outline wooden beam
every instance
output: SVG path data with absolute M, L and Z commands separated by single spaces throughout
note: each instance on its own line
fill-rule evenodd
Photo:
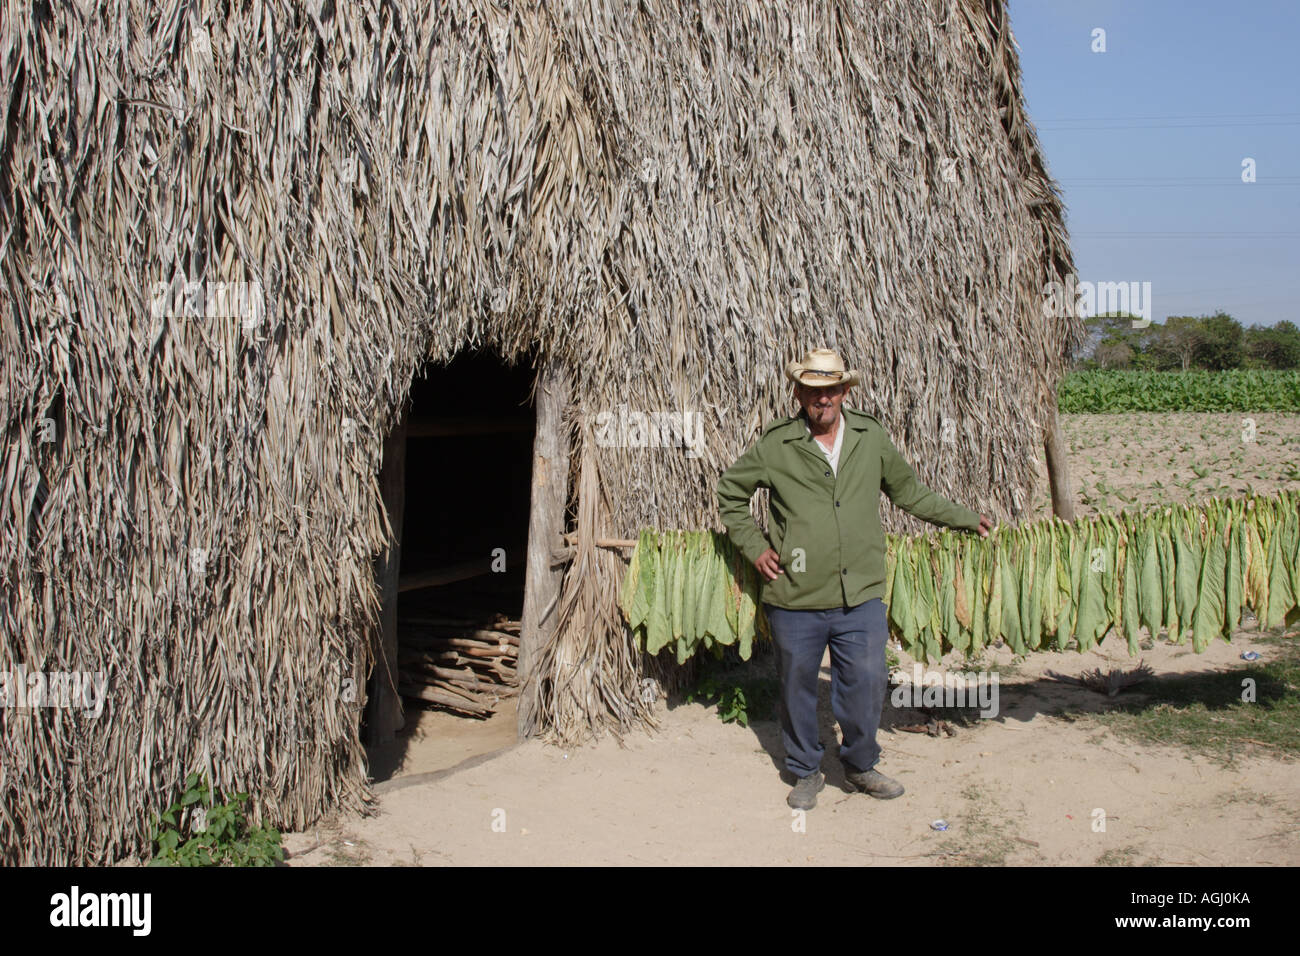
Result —
M 562 418 L 571 400 L 571 380 L 557 358 L 546 357 L 539 373 L 536 390 L 536 414 L 525 590 L 518 661 L 518 733 L 521 740 L 540 730 L 538 690 L 534 665 L 540 651 L 553 632 L 564 570 L 552 566 L 551 552 L 562 545 L 565 525 L 571 440 Z
M 566 534 L 564 539 L 566 543 L 565 547 L 552 551 L 551 556 L 552 566 L 561 565 L 570 561 L 577 548 L 576 539 Z M 630 548 L 635 548 L 638 544 L 637 540 L 597 538 L 593 543 L 595 547 L 624 551 Z M 620 556 L 625 560 L 630 560 L 631 555 L 621 554 Z
M 399 592 L 403 592 L 439 586 L 492 573 L 493 558 L 490 554 L 483 558 L 442 567 L 413 572 L 400 577 L 398 587 Z M 506 554 L 519 554 L 524 548 L 517 544 L 506 550 Z
M 408 424 L 407 437 L 417 438 L 530 432 L 533 427 L 532 422 L 515 417 L 503 418 L 426 418 L 414 420 Z
M 594 546 L 601 548 L 610 548 L 612 549 L 634 547 L 640 542 L 636 539 L 595 538 Z M 576 531 L 563 535 L 563 539 L 568 545 L 572 546 L 576 545 L 578 537 Z
M 1076 516 L 1074 501 L 1070 484 L 1067 455 L 1056 404 L 1053 402 L 1049 415 L 1045 436 L 1045 453 L 1054 514 L 1066 521 L 1074 521 Z
M 380 641 L 371 680 L 372 689 L 367 717 L 368 742 L 373 745 L 390 743 L 405 724 L 398 684 L 398 644 L 397 613 L 404 501 L 407 414 L 404 409 L 399 421 L 385 438 L 379 482 L 384 505 L 394 536 L 390 547 L 377 562 L 377 579 L 381 593 Z

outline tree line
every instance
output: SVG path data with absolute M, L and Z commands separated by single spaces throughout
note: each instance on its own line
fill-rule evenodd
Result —
M 1221 311 L 1209 316 L 1170 316 L 1162 323 L 1153 322 L 1142 327 L 1139 317 L 1126 313 L 1108 313 L 1086 319 L 1087 339 L 1075 356 L 1075 369 L 1210 370 L 1243 369 L 1300 369 L 1300 329 L 1292 321 L 1282 321 L 1273 326 L 1253 325 L 1246 329 L 1232 316 Z

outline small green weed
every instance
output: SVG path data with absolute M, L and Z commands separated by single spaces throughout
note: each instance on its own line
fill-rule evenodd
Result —
M 263 827 L 248 828 L 244 807 L 249 795 L 237 792 L 229 800 L 217 805 L 205 778 L 191 772 L 185 782 L 185 793 L 154 821 L 152 838 L 156 851 L 148 866 L 272 866 L 284 860 L 284 852 L 280 845 L 281 835 L 277 830 Z
M 733 679 L 723 679 L 705 674 L 685 696 L 686 702 L 699 702 L 706 705 L 716 702 L 720 719 L 725 723 L 735 722 L 744 727 L 748 726 L 751 719 L 768 719 L 778 692 L 774 678 L 760 678 L 741 681 Z

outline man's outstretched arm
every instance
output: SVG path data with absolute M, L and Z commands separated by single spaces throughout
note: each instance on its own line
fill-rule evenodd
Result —
M 882 455 L 882 488 L 894 504 L 906 512 L 931 523 L 978 532 L 982 535 L 986 534 L 985 528 L 991 526 L 982 516 L 935 493 L 920 482 L 912 468 L 901 455 L 886 433 Z

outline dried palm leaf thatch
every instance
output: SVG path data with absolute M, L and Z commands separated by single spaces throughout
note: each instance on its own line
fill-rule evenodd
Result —
M 716 476 L 790 401 L 782 363 L 813 345 L 835 345 L 866 378 L 853 403 L 878 413 L 927 484 L 992 516 L 1016 517 L 1028 501 L 1044 411 L 1081 323 L 1044 314 L 1042 288 L 1072 269 L 1059 200 L 1026 117 L 1003 0 L 895 0 L 769 5 L 726 0 L 496 3 L 480 0 L 381 5 L 107 0 L 101 4 L 6 5 L 0 29 L 0 423 L 0 665 L 106 673 L 109 701 L 98 721 L 69 710 L 0 715 L 0 855 L 5 861 L 83 863 L 147 849 L 147 820 L 191 769 L 204 771 L 217 789 L 250 791 L 255 816 L 291 828 L 367 798 L 357 698 L 371 663 L 378 607 L 372 562 L 389 537 L 376 480 L 383 442 L 421 365 L 487 346 L 509 361 L 549 352 L 574 369 L 575 416 L 586 423 L 615 407 L 700 413 L 699 452 L 581 442 L 582 491 L 600 485 L 605 505 L 579 500 L 589 528 L 624 537 L 645 526 L 719 527 L 712 493 Z M 642 719 L 609 556 L 587 555 L 584 566 L 610 585 L 600 603 L 579 573 L 566 578 L 570 624 L 549 654 L 548 700 L 557 734 Z M 235 309 L 222 304 L 222 283 L 238 283 Z M 602 672 L 581 666 L 586 640 Z
M 784 12 L 752 6 L 703 8 L 698 17 L 665 15 L 649 4 L 642 45 L 594 41 L 628 32 L 614 16 L 583 38 L 582 58 L 609 114 L 633 127 L 623 149 L 636 176 L 625 187 L 621 221 L 610 224 L 629 322 L 581 329 L 602 334 L 584 352 L 600 356 L 618 338 L 637 352 L 609 378 L 598 361 L 588 363 L 575 394 L 606 398 L 605 412 L 624 400 L 643 410 L 693 410 L 703 416 L 705 437 L 700 459 L 602 446 L 600 475 L 617 486 L 615 524 L 627 533 L 673 514 L 676 527 L 716 527 L 711 479 L 755 438 L 768 418 L 794 409 L 780 366 L 809 346 L 831 344 L 866 374 L 849 402 L 879 415 L 931 487 L 987 513 L 1018 517 L 1027 503 L 1052 392 L 1078 322 L 1043 316 L 1043 287 L 1071 270 L 1056 188 L 1047 176 L 1019 96 L 1017 61 L 1001 3 L 879 4 L 843 16 L 831 8 Z M 890 530 L 919 530 L 919 525 L 891 507 L 886 517 Z M 643 82 L 656 74 L 686 78 L 681 84 Z
M 566 573 L 555 626 L 546 644 L 540 649 L 536 666 L 540 711 L 548 716 L 543 737 L 566 746 L 609 730 L 618 735 L 634 727 L 657 725 L 651 697 L 643 692 L 640 656 L 617 610 L 617 600 L 624 571 L 622 559 L 614 552 L 594 546 L 609 518 L 609 508 L 595 472 L 594 458 L 587 447 L 589 437 L 579 440 L 578 458 L 576 546 Z

